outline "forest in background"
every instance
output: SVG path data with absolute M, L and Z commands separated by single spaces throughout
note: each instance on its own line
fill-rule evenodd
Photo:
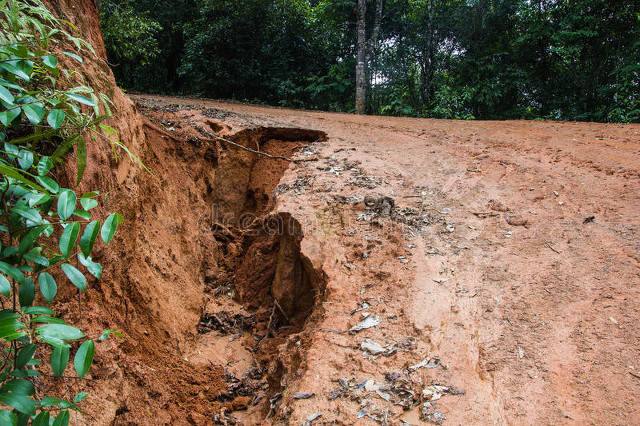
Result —
M 189 95 L 254 102 L 289 107 L 351 112 L 355 110 L 357 57 L 362 53 L 367 114 L 466 119 L 542 119 L 610 122 L 640 122 L 640 0 L 207 0 L 102 0 L 98 2 L 107 53 L 118 83 L 126 89 L 137 92 Z

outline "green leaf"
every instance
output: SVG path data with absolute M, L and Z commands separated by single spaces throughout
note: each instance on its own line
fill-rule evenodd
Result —
M 54 311 L 47 307 L 39 306 L 33 306 L 22 309 L 24 314 L 33 315 L 54 315 Z
M 50 157 L 46 156 L 44 156 L 40 158 L 40 159 L 37 166 L 37 171 L 39 176 L 45 176 L 52 169 L 54 164 Z
M 75 211 L 74 209 L 74 215 L 86 220 L 90 220 L 91 218 L 91 213 L 87 211 L 83 210 L 76 209 Z
M 24 218 L 33 222 L 38 223 L 42 222 L 42 218 L 39 213 L 38 210 L 29 208 L 25 206 L 16 206 L 11 210 Z
M 4 338 L 8 341 L 12 341 L 27 334 L 23 331 L 18 331 L 25 327 L 23 323 L 13 320 L 2 321 L 2 323 L 0 326 L 0 338 Z
M 31 229 L 27 234 L 23 236 L 20 242 L 18 249 L 18 254 L 22 256 L 28 251 L 30 250 L 33 245 L 35 241 L 46 229 L 46 225 L 42 225 Z
M 38 280 L 40 291 L 44 298 L 50 303 L 55 297 L 57 293 L 57 286 L 55 281 L 53 277 L 49 273 L 43 272 L 39 276 Z
M 71 136 L 58 145 L 52 156 L 53 160 L 58 160 L 69 151 L 78 140 L 83 137 L 81 134 L 77 134 Z
M 59 247 L 62 255 L 66 258 L 68 258 L 72 252 L 76 244 L 80 229 L 80 223 L 74 222 L 66 226 L 60 238 L 59 243 Z
M 90 210 L 98 206 L 98 201 L 92 198 L 82 198 L 81 197 L 80 202 L 84 210 Z
M 53 179 L 43 176 L 39 176 L 37 177 L 36 178 L 37 182 L 41 185 L 48 191 L 53 194 L 57 194 L 60 189 L 58 184 Z
M 0 424 L 3 425 L 12 426 L 17 425 L 17 418 L 15 413 L 8 410 L 0 410 Z
M 0 121 L 3 125 L 8 127 L 18 116 L 20 116 L 21 112 L 20 108 L 13 108 L 5 111 L 0 112 Z
M 43 374 L 36 370 L 27 369 L 24 369 L 20 370 L 13 370 L 12 372 L 12 376 L 18 378 L 23 378 L 34 377 L 43 376 L 41 375 Z
M 50 196 L 44 193 L 39 192 L 34 194 L 29 198 L 29 206 L 32 207 L 47 203 L 51 198 Z
M 68 410 L 67 410 L 60 412 L 54 421 L 52 426 L 67 426 L 69 425 L 70 415 Z
M 25 71 L 21 69 L 17 66 L 17 61 L 10 61 L 6 62 L 0 62 L 0 68 L 1 68 L 17 77 L 27 81 L 31 80 L 29 76 Z
M 11 393 L 2 393 L 0 396 L 0 402 L 15 409 L 17 411 L 29 415 L 35 415 L 35 402 L 30 398 L 28 396 Z
M 31 253 L 26 253 L 23 258 L 28 262 L 32 262 L 40 266 L 46 267 L 50 266 L 49 261 L 46 257 L 33 253 L 29 252 Z
M 59 318 L 51 316 L 46 316 L 42 315 L 40 316 L 36 316 L 32 318 L 31 318 L 30 322 L 33 323 L 41 323 L 60 324 L 65 324 L 67 323 L 63 320 Z
M 13 103 L 15 99 L 11 92 L 4 87 L 0 85 L 0 99 L 8 104 L 13 104 Z
M 19 156 L 20 149 L 15 145 L 11 143 L 5 142 L 4 145 L 5 151 L 9 154 L 10 158 L 16 158 L 16 160 Z
M 62 264 L 61 267 L 62 270 L 72 283 L 82 291 L 85 291 L 87 286 L 87 281 L 83 274 L 77 269 L 73 266 L 69 264 Z
M 50 337 L 59 339 L 64 340 L 73 340 L 82 338 L 84 335 L 81 331 L 74 327 L 68 325 L 52 324 L 47 324 L 40 326 L 36 329 L 36 333 L 40 336 Z
M 69 360 L 69 355 L 70 351 L 68 347 L 55 347 L 52 352 L 50 360 L 51 367 L 53 372 L 56 377 L 62 376 L 65 370 Z
M 83 378 L 89 370 L 94 359 L 95 347 L 93 340 L 87 340 L 81 345 L 76 354 L 74 358 L 74 366 L 77 373 L 80 378 Z
M 95 241 L 100 230 L 100 221 L 93 221 L 86 226 L 86 227 L 81 238 L 80 245 L 83 254 L 88 257 L 91 253 L 93 249 Z
M 19 283 L 21 283 L 24 279 L 22 272 L 13 266 L 1 261 L 0 262 L 0 271 L 8 275 L 12 278 Z
M 35 418 L 32 423 L 32 426 L 49 426 L 50 424 L 50 415 L 48 411 L 41 411 Z
M 88 393 L 86 392 L 80 392 L 74 397 L 73 402 L 76 403 L 80 402 L 85 399 L 88 395 Z
M 20 156 L 18 160 L 18 162 L 20 166 L 23 170 L 28 170 L 33 164 L 34 160 L 34 156 L 32 152 L 28 150 L 21 150 L 20 152 Z
M 50 55 L 42 57 L 43 61 L 43 62 L 47 67 L 55 69 L 57 66 L 58 61 L 56 57 L 51 55 Z
M 56 109 L 52 109 L 49 113 L 47 117 L 47 121 L 50 126 L 54 129 L 58 129 L 63 122 L 65 118 L 65 112 L 61 110 Z
M 105 329 L 101 335 L 98 339 L 100 341 L 105 341 L 108 337 L 108 336 L 112 334 L 118 337 L 122 338 L 124 336 L 120 332 L 108 329 Z
M 23 368 L 32 358 L 35 352 L 37 346 L 34 344 L 28 344 L 19 351 L 16 358 L 15 363 L 15 367 L 19 369 Z M 0 392 L 2 392 L 1 388 Z
M 57 206 L 58 210 L 58 214 L 62 220 L 66 220 L 73 215 L 75 209 L 76 201 L 76 196 L 74 192 L 68 189 L 63 189 L 59 195 Z
M 84 96 L 72 93 L 66 93 L 66 96 L 75 101 L 82 104 L 93 107 L 95 104 L 92 100 Z
M 86 257 L 81 253 L 77 256 L 79 260 L 96 279 L 100 279 L 102 272 L 102 268 L 100 264 L 92 261 L 91 257 Z
M 81 63 L 83 62 L 83 60 L 80 56 L 76 54 L 71 52 L 65 52 L 67 51 L 61 53 L 72 58 Z
M 33 385 L 30 381 L 22 379 L 14 379 L 5 383 L 0 389 L 0 393 L 11 392 L 17 394 L 29 396 L 35 394 L 35 389 Z M 23 364 L 19 369 L 24 367 Z
M 10 283 L 5 276 L 0 274 L 0 294 L 5 295 L 3 296 L 9 297 L 11 289 Z
M 106 245 L 109 243 L 113 237 L 116 231 L 118 225 L 123 221 L 123 217 L 119 213 L 114 213 L 109 215 L 101 229 L 101 236 Z
M 51 407 L 59 404 L 62 400 L 58 398 L 54 397 L 44 397 L 40 402 L 40 406 L 43 407 Z
M 32 304 L 35 297 L 35 285 L 32 279 L 26 277 L 23 282 L 19 286 L 19 302 L 22 307 L 30 306 Z
M 26 104 L 22 106 L 22 110 L 28 119 L 31 123 L 31 124 L 35 125 L 39 124 L 42 120 L 44 116 L 45 110 L 41 104 L 33 103 L 35 104 Z

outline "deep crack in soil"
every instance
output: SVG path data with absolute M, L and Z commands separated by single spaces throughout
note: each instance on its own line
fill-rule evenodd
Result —
M 290 157 L 311 143 L 322 141 L 326 138 L 323 132 L 290 127 L 267 127 L 249 128 L 233 134 L 230 126 L 210 120 L 211 112 L 206 110 L 188 120 L 163 119 L 168 111 L 155 109 L 145 111 L 164 134 L 184 140 L 200 149 L 209 144 L 204 156 L 212 163 L 213 173 L 205 198 L 211 205 L 210 217 L 204 218 L 217 244 L 216 264 L 203 268 L 206 298 L 198 328 L 203 343 L 194 350 L 195 358 L 211 361 L 208 352 L 216 351 L 215 360 L 225 366 L 226 390 L 215 398 L 226 406 L 212 418 L 217 423 L 235 423 L 239 417 L 252 418 L 272 417 L 277 414 L 281 399 L 283 376 L 297 370 L 305 347 L 288 348 L 285 355 L 281 346 L 291 336 L 299 334 L 310 323 L 313 310 L 321 304 L 325 278 L 320 265 L 315 265 L 301 252 L 300 243 L 304 235 L 300 223 L 286 212 L 274 212 L 276 189 L 290 162 L 258 155 L 224 143 L 211 137 L 224 133 L 225 138 L 248 148 L 275 156 Z M 225 338 L 236 350 L 225 353 L 219 342 Z M 237 352 L 241 352 L 245 370 L 234 368 Z

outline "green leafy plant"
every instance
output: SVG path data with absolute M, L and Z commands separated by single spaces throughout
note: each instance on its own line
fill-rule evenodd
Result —
M 95 350 L 94 340 L 56 315 L 48 305 L 55 301 L 60 280 L 68 281 L 82 293 L 87 289 L 89 274 L 99 280 L 103 268 L 90 257 L 99 236 L 105 244 L 109 243 L 123 218 L 117 213 L 110 214 L 104 221 L 93 219 L 91 210 L 98 206 L 100 194 L 96 191 L 78 195 L 71 189 L 61 187 L 53 172 L 73 147 L 77 161 L 77 183 L 81 180 L 87 161 L 86 141 L 109 137 L 114 130 L 100 123 L 111 111 L 113 105 L 108 97 L 84 85 L 79 72 L 61 66 L 63 56 L 71 63 L 82 63 L 82 53 L 95 54 L 90 44 L 72 35 L 63 28 L 75 29 L 70 23 L 56 19 L 38 0 L 2 0 L 0 6 L 0 188 L 0 351 L 0 424 L 66 425 L 69 421 L 69 410 L 79 410 L 78 403 L 88 395 L 83 391 L 69 401 L 44 394 L 43 381 L 62 377 L 73 352 L 73 366 L 79 380 L 86 376 L 93 361 Z M 114 149 L 124 146 L 121 142 L 109 139 Z M 95 340 L 103 340 L 114 331 L 107 330 Z M 73 46 L 73 51 L 64 51 L 62 46 Z

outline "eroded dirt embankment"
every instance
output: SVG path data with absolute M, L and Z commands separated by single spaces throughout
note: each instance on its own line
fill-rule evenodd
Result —
M 109 196 L 100 213 L 119 211 L 125 216 L 119 238 L 95 255 L 104 267 L 103 280 L 91 283 L 83 302 L 81 326 L 97 337 L 103 328 L 121 329 L 126 337 L 98 344 L 90 383 L 69 383 L 68 394 L 90 389 L 88 423 L 101 424 L 313 423 L 382 424 L 445 422 L 452 424 L 636 424 L 639 420 L 640 272 L 640 127 L 586 123 L 470 122 L 356 116 L 276 109 L 189 99 L 136 97 L 139 107 L 117 89 L 105 60 L 93 1 L 50 1 L 59 15 L 74 22 L 100 53 L 84 62 L 88 82 L 114 98 L 119 114 L 111 121 L 122 139 L 154 172 L 151 176 L 125 159 L 115 162 L 109 147 L 90 143 L 87 175 L 78 192 L 97 188 Z M 216 135 L 277 155 L 315 161 L 295 163 L 263 158 L 214 139 Z M 79 317 L 78 303 L 71 301 L 55 307 L 71 321 Z M 71 183 L 75 175 L 72 164 L 65 170 Z M 139 108 L 154 121 L 146 123 Z

